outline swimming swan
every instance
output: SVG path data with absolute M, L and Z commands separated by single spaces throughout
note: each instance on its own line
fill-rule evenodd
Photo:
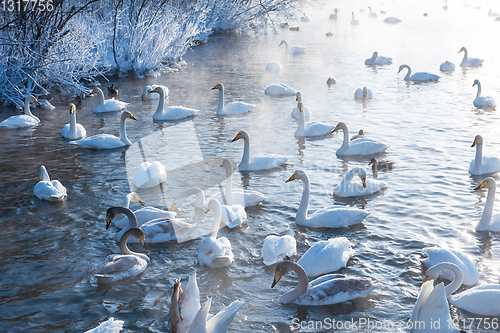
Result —
M 121 254 L 120 255 L 116 254 L 108 255 L 103 264 L 98 269 L 96 273 L 96 277 L 100 283 L 112 283 L 127 278 L 135 277 L 146 269 L 149 261 L 149 257 L 142 253 L 138 253 L 130 251 L 127 246 L 127 242 L 128 238 L 133 237 L 137 239 L 144 247 L 147 251 L 144 232 L 139 228 L 133 228 L 124 233 L 120 241 L 119 246 Z
M 494 215 L 493 217 L 493 210 L 496 188 L 496 182 L 494 178 L 488 177 L 477 187 L 473 190 L 478 190 L 485 187 L 488 189 L 488 193 L 485 206 L 484 205 L 483 213 L 479 222 L 476 227 L 476 231 L 482 231 L 486 230 L 496 232 L 500 232 L 500 214 Z
M 351 25 L 356 26 L 354 25 L 359 25 L 359 20 L 356 20 L 354 16 L 354 12 L 352 12 L 352 16 Z
M 266 95 L 277 96 L 287 96 L 296 95 L 296 91 L 294 89 L 283 83 L 279 83 L 281 84 L 273 84 L 269 86 L 265 89 L 265 93 Z
M 291 116 L 296 119 L 299 119 L 299 109 L 298 107 L 299 103 L 302 103 L 301 93 L 300 92 L 296 92 L 296 97 L 297 105 L 292 111 Z M 305 105 L 303 105 L 303 111 L 305 118 L 309 118 L 312 116 L 312 112 L 311 112 L 309 107 Z
M 86 137 L 86 131 L 84 127 L 80 124 L 76 122 L 76 107 L 72 102 L 70 105 L 70 123 L 66 124 L 61 131 L 61 135 L 66 138 L 69 139 L 80 139 Z
M 471 286 L 475 285 L 480 279 L 480 275 L 471 258 L 462 252 L 455 250 L 449 250 L 435 246 L 423 248 L 428 257 L 421 261 L 428 268 L 429 268 L 439 263 L 446 262 L 450 262 L 458 266 L 464 273 L 463 285 Z M 438 277 L 448 280 L 453 280 L 454 276 L 453 272 L 449 270 L 443 270 Z
M 298 285 L 292 290 L 287 292 L 280 297 L 280 302 L 284 304 L 292 303 L 302 305 L 323 305 L 334 304 L 348 301 L 353 299 L 366 297 L 375 287 L 370 278 L 350 277 L 339 274 L 331 274 L 322 276 L 310 282 L 308 277 L 304 269 L 299 264 L 289 260 L 285 260 L 277 264 L 273 282 L 271 288 L 273 288 L 284 275 L 293 270 L 297 273 L 299 280 Z
M 336 7 L 334 10 L 334 13 L 330 14 L 329 18 L 332 20 L 337 20 L 338 18 L 338 11 L 339 11 Z
M 99 102 L 98 105 L 94 108 L 93 112 L 95 113 L 112 112 L 119 111 L 125 108 L 129 103 L 126 103 L 118 100 L 112 99 L 105 100 L 103 91 L 98 87 L 95 87 L 90 94 L 97 94 L 99 98 Z
M 142 101 L 145 101 L 155 99 L 159 99 L 160 97 L 159 93 L 153 93 L 153 90 L 157 87 L 155 86 L 151 86 L 147 85 L 146 87 L 145 85 L 142 95 Z M 168 88 L 166 87 L 164 87 L 165 91 L 165 95 L 167 98 L 168 94 Z
M 302 180 L 303 184 L 303 191 L 299 207 L 295 219 L 297 224 L 303 226 L 311 228 L 319 228 L 323 227 L 330 228 L 336 228 L 347 227 L 354 224 L 360 223 L 369 213 L 366 212 L 360 209 L 341 206 L 330 206 L 317 211 L 311 215 L 307 217 L 309 204 L 310 190 L 310 183 L 309 178 L 306 172 L 300 169 L 295 171 L 292 175 L 285 183 L 298 179 Z
M 401 22 L 401 20 L 395 17 L 388 17 L 382 21 L 389 24 L 396 24 L 400 22 Z
M 40 168 L 40 181 L 35 185 L 34 190 L 34 195 L 38 198 L 42 200 L 46 200 L 51 202 L 55 202 L 64 200 L 67 196 L 67 192 L 65 187 L 61 184 L 59 180 L 55 180 L 51 181 L 45 167 L 42 165 Z
M 369 89 L 366 87 L 362 87 L 364 88 L 359 88 L 355 91 L 354 96 L 357 99 L 363 100 L 364 101 L 369 99 L 373 99 L 373 92 Z
M 164 165 L 158 161 L 154 161 L 153 163 L 146 161 L 140 164 L 136 171 L 134 178 L 134 183 L 137 188 L 149 188 L 154 187 L 162 183 L 166 182 L 167 178 L 167 174 L 166 169 Z
M 440 71 L 446 72 L 450 72 L 455 70 L 455 65 L 452 63 L 448 61 L 444 61 L 440 66 Z
M 244 148 L 242 160 L 238 166 L 239 171 L 248 171 L 263 170 L 272 169 L 277 167 L 286 163 L 288 159 L 288 157 L 282 155 L 272 154 L 260 154 L 250 157 L 250 139 L 249 135 L 246 131 L 242 130 L 230 142 L 234 142 L 240 139 L 244 139 Z
M 425 279 L 436 279 L 442 270 L 447 269 L 451 270 L 455 275 L 455 277 L 451 283 L 445 287 L 446 295 L 451 304 L 474 314 L 486 316 L 500 316 L 500 307 L 497 305 L 500 304 L 500 285 L 482 285 L 468 289 L 460 293 L 452 295 L 461 285 L 464 277 L 463 273 L 458 266 L 452 263 L 440 263 L 428 269 L 425 275 Z
M 377 176 L 379 170 L 383 171 L 392 170 L 394 166 L 395 162 L 389 161 L 388 160 L 378 161 L 374 156 L 368 164 L 372 166 L 372 170 L 374 177 L 378 177 Z
M 261 254 L 263 259 L 263 263 L 267 266 L 269 266 L 281 261 L 288 256 L 290 257 L 297 254 L 296 245 L 296 241 L 294 237 L 290 235 L 279 236 L 273 235 L 268 235 L 265 239 L 261 250 Z
M 315 122 L 305 123 L 305 115 L 303 109 L 303 105 L 300 101 L 298 104 L 299 114 L 299 122 L 298 127 L 294 135 L 296 137 L 308 137 L 323 136 L 332 133 L 335 126 L 320 122 Z
M 476 135 L 473 143 L 470 147 L 476 147 L 476 152 L 474 160 L 471 161 L 469 168 L 469 172 L 473 175 L 478 175 L 494 173 L 500 171 L 500 158 L 496 157 L 492 157 L 486 156 L 484 158 L 482 153 L 483 147 L 483 139 L 481 135 Z
M 256 106 L 254 105 L 243 102 L 232 102 L 224 105 L 224 85 L 221 83 L 217 83 L 211 90 L 218 89 L 219 91 L 219 95 L 217 111 L 217 115 L 224 115 L 241 114 L 246 113 L 252 110 Z
M 352 141 L 356 139 L 362 138 L 366 138 L 366 135 L 365 135 L 363 130 L 361 129 L 360 129 L 357 134 L 353 135 L 350 139 Z
M 461 67 L 474 67 L 482 65 L 482 64 L 484 60 L 483 59 L 473 58 L 468 58 L 468 52 L 466 48 L 464 47 L 462 47 L 458 53 L 463 52 L 464 52 L 464 56 L 460 64 Z
M 279 45 L 280 46 L 284 44 L 285 46 L 285 53 L 295 54 L 297 53 L 301 53 L 305 51 L 306 47 L 296 45 L 288 46 L 288 43 L 284 40 L 282 40 Z
M 374 53 L 373 51 L 372 57 L 365 60 L 365 65 L 383 65 L 392 63 L 392 58 L 381 56 L 379 56 L 377 51 L 375 51 Z
M 170 121 L 184 119 L 195 115 L 199 110 L 188 108 L 181 106 L 174 106 L 164 107 L 165 99 L 167 95 L 166 87 L 158 86 L 151 92 L 155 93 L 159 93 L 160 97 L 157 109 L 153 115 L 153 120 L 162 121 Z
M 85 332 L 86 333 L 119 333 L 122 329 L 125 322 L 121 320 L 116 320 L 112 317 L 107 320 L 103 322 L 100 323 L 99 326 Z
M 366 179 L 366 172 L 363 168 L 355 167 L 350 170 L 338 186 L 333 189 L 333 194 L 340 197 L 356 197 L 374 194 L 379 191 L 388 185 L 385 182 L 373 179 L 369 180 Z M 361 180 L 361 184 L 353 182 L 354 176 L 358 176 Z
M 3 127 L 11 129 L 29 127 L 39 125 L 40 121 L 38 117 L 34 116 L 31 112 L 30 108 L 29 103 L 33 102 L 40 106 L 40 102 L 32 95 L 28 95 L 25 99 L 24 104 L 24 115 L 20 115 L 12 116 L 0 122 L 0 127 Z
M 225 237 L 217 238 L 217 234 L 220 227 L 221 217 L 221 206 L 218 200 L 212 199 L 209 203 L 207 212 L 213 210 L 215 214 L 214 221 L 210 235 L 201 241 L 198 251 L 198 259 L 201 265 L 205 265 L 211 268 L 218 268 L 230 266 L 234 260 L 234 257 L 230 241 Z
M 404 80 L 409 81 L 438 81 L 440 77 L 438 75 L 432 74 L 425 72 L 418 72 L 412 75 L 411 74 L 411 70 L 410 66 L 406 65 L 400 65 L 398 72 L 398 74 L 405 68 L 409 70 L 404 78 Z
M 339 129 L 343 130 L 343 144 L 336 152 L 337 155 L 371 155 L 384 152 L 389 146 L 374 140 L 365 138 L 356 139 L 351 142 L 349 138 L 349 134 L 348 129 L 346 124 L 340 121 L 335 128 L 333 132 L 339 131 Z
M 110 149 L 119 148 L 125 146 L 129 146 L 133 144 L 128 138 L 126 133 L 126 129 L 125 120 L 129 118 L 138 121 L 131 113 L 127 111 L 123 111 L 121 115 L 120 124 L 120 138 L 113 135 L 107 134 L 102 134 L 96 135 L 76 141 L 71 141 L 70 144 L 74 144 L 80 146 L 84 148 L 99 149 Z
M 473 86 L 477 85 L 478 88 L 476 97 L 473 101 L 474 106 L 478 107 L 479 108 L 495 108 L 496 104 L 493 98 L 488 96 L 481 96 L 481 84 L 477 78 L 474 82 Z

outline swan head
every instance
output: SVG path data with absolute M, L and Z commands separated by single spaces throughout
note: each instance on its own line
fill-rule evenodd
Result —
M 221 207 L 220 202 L 216 199 L 211 199 L 207 206 L 208 206 L 206 212 L 205 210 L 205 214 L 211 211 L 215 211 L 219 210 L 220 212 Z
M 299 101 L 301 98 L 301 93 L 300 92 L 296 92 L 296 101 Z
M 126 111 L 125 110 L 122 114 L 122 118 L 129 118 L 137 121 L 137 120 L 130 112 Z
M 70 106 L 70 114 L 72 114 L 76 112 L 76 106 L 72 103 L 68 106 Z
M 496 188 L 496 182 L 494 178 L 493 177 L 489 177 L 487 178 L 481 182 L 481 184 L 475 188 L 474 189 L 474 190 L 478 190 L 486 187 L 486 188 L 495 190 Z
M 162 86 L 158 86 L 156 87 L 151 91 L 149 92 L 153 93 L 157 93 L 161 95 L 159 96 L 165 96 L 165 92 L 163 87 Z
M 429 281 L 430 280 L 436 280 L 438 277 L 441 271 L 445 269 L 452 269 L 450 270 L 456 269 L 456 270 L 461 272 L 461 269 L 456 264 L 449 262 L 442 262 L 431 267 L 426 271 L 425 276 L 425 282 Z M 455 278 L 457 278 L 456 275 Z
M 339 11 L 336 7 L 333 11 L 335 12 L 333 13 L 337 13 Z
M 25 101 L 29 103 L 28 104 L 33 102 L 38 105 L 40 106 L 42 104 L 32 95 L 28 95 L 27 97 L 26 95 Z
M 347 127 L 345 123 L 343 122 L 339 122 L 335 128 L 333 132 L 336 132 L 340 129 L 344 130 L 348 128 Z
M 366 179 L 367 175 L 365 169 L 358 167 L 351 169 L 350 173 L 357 174 L 361 180 L 363 187 L 365 188 L 367 187 L 366 183 Z
M 145 240 L 145 235 L 142 229 L 138 227 L 134 227 L 130 229 L 122 236 L 123 238 L 126 234 L 130 234 L 133 237 L 137 239 L 143 246 L 148 251 Z
M 363 136 L 364 136 L 364 132 L 361 128 L 358 132 L 358 135 Z
M 303 103 L 299 102 L 298 104 L 298 108 L 299 112 L 303 112 Z
M 293 262 L 290 260 L 285 260 L 281 262 L 276 266 L 276 268 L 273 283 L 272 282 L 271 288 L 275 288 L 273 287 L 278 283 L 281 278 L 281 277 L 285 276 L 289 271 L 290 273 L 290 267 L 291 267 L 289 263 Z
M 289 179 L 284 182 L 287 183 L 294 180 L 299 179 L 305 179 L 308 177 L 305 171 L 301 170 L 302 169 L 296 169 L 292 175 L 291 175 Z
M 410 66 L 407 65 L 401 65 L 400 64 L 399 69 L 397 74 L 398 74 L 405 68 Z
M 224 159 L 221 165 L 220 166 L 220 167 L 224 167 L 227 171 L 228 170 L 232 172 L 233 168 L 233 166 L 232 162 L 228 159 Z
M 236 141 L 240 139 L 244 139 L 245 140 L 249 139 L 249 136 L 247 132 L 243 130 L 239 132 L 231 141 L 232 142 Z
M 108 229 L 112 222 L 112 221 L 118 214 L 128 212 L 133 214 L 133 213 L 129 208 L 123 207 L 119 206 L 121 207 L 112 207 L 107 210 L 106 217 L 106 230 Z
M 98 87 L 94 87 L 94 88 L 90 93 L 90 95 L 96 94 L 98 93 L 103 94 L 102 90 Z
M 279 45 L 279 46 L 283 45 L 287 45 L 287 42 L 284 40 L 282 40 Z
M 472 145 L 471 146 L 471 147 L 475 147 L 477 145 L 482 145 L 483 143 L 483 139 L 481 135 L 476 135 Z
M 366 99 L 366 97 L 368 93 L 368 91 L 366 87 L 363 87 L 363 99 Z
M 223 84 L 221 83 L 217 83 L 211 90 L 217 89 L 220 90 L 224 88 Z
M 130 197 L 130 201 L 138 203 L 141 205 L 145 205 L 145 203 L 136 192 L 130 192 L 127 196 L 129 199 Z
M 480 85 L 480 84 L 479 80 L 475 79 L 473 85 L 472 84 L 473 88 L 475 85 Z
M 463 52 L 467 52 L 467 49 L 464 47 L 462 47 L 458 53 Z
M 375 157 L 373 157 L 370 162 L 369 165 L 376 165 L 378 161 L 377 160 Z

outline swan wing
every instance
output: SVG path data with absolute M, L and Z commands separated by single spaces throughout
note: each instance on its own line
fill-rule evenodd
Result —
M 152 163 L 146 161 L 141 163 L 136 172 L 134 178 L 134 183 L 136 187 L 141 188 L 150 188 L 159 185 L 167 180 L 167 175 L 166 170 L 164 165 L 157 161 L 155 161 Z
M 27 115 L 19 115 L 15 116 L 12 116 L 8 118 L 1 122 L 0 123 L 0 127 L 4 127 L 12 129 L 18 128 L 29 127 L 39 125 L 40 121 L 31 116 Z
M 166 108 L 165 108 L 161 114 L 156 113 L 153 115 L 153 119 L 162 121 L 177 120 L 184 119 L 195 115 L 199 110 L 195 109 L 193 109 L 181 106 L 170 106 Z
M 125 143 L 115 136 L 108 134 L 100 134 L 86 138 L 76 141 L 71 141 L 70 144 L 74 144 L 85 148 L 98 149 L 112 149 L 121 147 L 125 146 Z
M 265 93 L 266 95 L 287 96 L 296 95 L 296 91 L 294 89 L 283 83 L 279 84 L 273 84 L 269 86 L 265 89 Z
M 436 81 L 440 78 L 438 75 L 432 74 L 425 72 L 419 72 L 412 75 L 411 74 L 410 80 L 415 81 Z
M 122 330 L 124 323 L 124 321 L 120 320 L 116 320 L 112 317 L 107 320 L 99 324 L 99 326 L 85 332 L 86 333 L 118 333 Z
M 354 224 L 360 223 L 369 213 L 357 208 L 346 207 L 342 206 L 331 206 L 320 210 L 311 215 L 305 220 L 297 220 L 297 224 L 308 227 L 315 228 L 320 228 L 324 227 L 331 228 L 336 228 L 347 227 Z
M 97 271 L 96 276 L 101 282 L 107 283 L 117 281 L 126 278 L 133 277 L 139 274 L 144 271 L 147 267 L 147 261 L 134 255 L 111 255 L 106 258 L 104 263 L 99 267 Z
M 125 108 L 130 103 L 126 103 L 118 100 L 110 99 L 104 101 L 104 104 L 100 104 L 95 107 L 93 111 L 95 113 L 112 112 L 119 111 Z
M 225 224 L 231 229 L 238 227 L 245 223 L 247 219 L 247 215 L 245 211 L 244 207 L 238 204 L 233 205 L 229 206 L 226 205 L 222 206 L 222 219 Z
M 222 310 L 214 316 L 208 321 L 206 325 L 207 333 L 225 333 L 228 329 L 236 314 L 239 309 L 244 303 L 244 301 L 236 300 Z
M 450 315 L 448 302 L 446 296 L 444 283 L 440 283 L 430 292 L 424 304 L 423 304 L 419 313 L 418 320 L 424 323 L 426 329 L 422 332 L 456 332 Z M 438 330 L 431 330 L 431 321 L 435 326 L 438 320 L 439 325 Z
M 385 151 L 388 147 L 388 146 L 380 142 L 372 140 L 362 139 L 358 139 L 353 141 L 352 141 L 348 148 L 342 153 L 339 155 L 370 155 L 380 153 Z M 336 152 L 339 154 L 339 151 Z
M 222 113 L 225 114 L 239 114 L 246 113 L 252 110 L 255 106 L 255 105 L 250 104 L 243 102 L 232 102 L 227 104 L 226 104 Z

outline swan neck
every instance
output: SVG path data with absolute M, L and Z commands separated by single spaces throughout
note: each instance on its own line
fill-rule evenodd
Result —
M 224 110 L 224 89 L 222 86 L 219 90 L 219 97 L 218 102 L 217 113 L 222 113 Z
M 105 100 L 103 91 L 101 89 L 97 88 L 95 89 L 99 97 L 99 104 L 97 105 L 104 105 Z
M 463 60 L 462 60 L 461 64 L 466 64 L 468 60 L 468 52 L 466 49 L 462 52 L 464 52 Z
M 477 83 L 477 88 L 478 86 L 476 98 L 481 96 L 481 83 Z
M 457 266 L 453 265 L 448 265 L 447 263 L 443 263 L 445 264 L 442 264 L 443 270 L 445 269 L 449 269 L 454 272 L 455 276 L 453 280 L 450 284 L 445 287 L 446 296 L 448 297 L 454 292 L 462 285 L 464 276 L 463 277 L 463 272 Z
M 341 147 L 340 146 L 340 150 L 344 151 L 349 148 L 350 144 L 349 132 L 347 126 L 342 126 L 343 134 L 343 143 Z
M 478 143 L 480 144 L 476 144 L 476 153 L 474 162 L 475 168 L 477 171 L 481 172 L 482 170 L 482 159 L 483 161 L 482 155 L 482 151 L 483 147 L 482 143 Z
M 76 111 L 72 113 L 70 113 L 70 135 L 73 137 L 77 136 L 76 135 Z
M 249 137 L 245 137 L 244 140 L 244 148 L 243 155 L 241 163 L 243 165 L 247 165 L 249 164 L 250 154 L 250 141 Z
M 29 103 L 28 99 L 25 99 L 24 106 L 24 111 L 25 115 L 27 115 L 33 117 L 33 114 L 31 112 Z
M 306 220 L 307 218 L 308 209 L 310 192 L 310 182 L 308 177 L 307 176 L 302 178 L 303 184 L 303 190 L 301 200 L 299 206 L 299 208 L 297 212 L 296 219 L 301 219 Z
M 196 199 L 195 202 L 195 208 L 204 208 L 205 206 L 205 198 L 204 193 L 201 189 L 197 188 L 195 190 Z
M 132 144 L 128 138 L 126 132 L 126 127 L 125 120 L 127 116 L 124 112 L 121 117 L 120 126 L 120 139 L 124 144 L 128 145 L 132 145 Z
M 217 239 L 217 237 L 218 231 L 220 227 L 221 217 L 221 207 L 219 203 L 214 209 L 215 216 L 214 217 L 214 222 L 210 235 L 212 237 L 215 239 Z
M 410 80 L 411 73 L 411 69 L 410 67 L 405 65 L 404 67 L 407 68 L 408 71 L 404 78 L 404 80 Z
M 492 218 L 493 214 L 494 203 L 495 199 L 496 185 L 488 189 L 488 192 L 485 207 L 484 205 L 483 213 L 479 222 L 477 226 L 476 227 L 477 230 L 487 230 L 491 223 Z
M 233 205 L 234 203 L 234 201 L 232 191 L 232 179 L 233 173 L 232 175 L 232 170 L 226 169 L 226 200 L 228 205 Z
M 50 178 L 47 171 L 46 170 L 44 166 L 43 165 L 40 169 L 41 174 L 40 178 L 41 176 L 41 181 L 50 181 Z
M 132 255 L 141 257 L 141 254 L 133 252 L 128 248 L 127 244 L 127 240 L 131 237 L 132 237 L 132 234 L 127 232 L 126 231 L 120 240 L 119 245 L 119 246 L 121 254 L 126 255 Z
M 160 91 L 159 94 L 160 96 L 158 105 L 154 115 L 152 116 L 154 117 L 158 117 L 163 115 L 164 111 L 165 94 L 163 88 L 160 87 Z
M 299 281 L 296 287 L 292 290 L 282 295 L 280 299 L 281 303 L 292 303 L 308 290 L 307 289 L 309 283 L 309 279 L 305 271 L 301 266 L 294 262 L 288 261 L 286 263 L 286 267 L 296 272 L 298 276 Z
M 132 197 L 131 194 L 128 194 L 124 199 L 122 206 L 122 207 L 129 208 Z
M 300 135 L 304 134 L 306 125 L 305 120 L 304 112 L 299 110 L 299 122 L 297 131 Z M 299 108 L 298 104 L 301 102 L 298 102 L 297 107 L 298 108 Z

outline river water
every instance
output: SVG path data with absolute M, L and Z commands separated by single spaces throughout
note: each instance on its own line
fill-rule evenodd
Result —
M 202 300 L 213 296 L 212 314 L 236 299 L 245 300 L 229 330 L 243 332 L 280 332 L 299 331 L 292 320 L 333 320 L 358 322 L 362 319 L 396 324 L 408 321 L 423 281 L 422 248 L 436 245 L 463 251 L 473 259 L 482 275 L 479 284 L 499 283 L 500 236 L 496 234 L 474 232 L 485 202 L 486 191 L 472 191 L 482 177 L 471 177 L 467 170 L 476 150 L 470 147 L 476 134 L 483 135 L 486 154 L 500 156 L 499 111 L 484 111 L 473 108 L 476 88 L 471 85 L 476 78 L 483 84 L 483 94 L 500 100 L 498 44 L 491 37 L 500 33 L 500 24 L 486 14 L 490 8 L 500 12 L 500 6 L 495 1 L 431 1 L 378 3 L 332 1 L 304 10 L 311 22 L 297 22 L 300 32 L 279 29 L 263 34 L 219 34 L 184 55 L 188 66 L 177 73 L 141 78 L 127 76 L 110 78 L 120 89 L 120 99 L 130 103 L 127 109 L 139 120 L 127 122 L 128 137 L 135 144 L 127 149 L 96 151 L 75 148 L 59 135 L 67 121 L 69 98 L 55 95 L 53 111 L 34 109 L 43 124 L 29 130 L 0 130 L 2 145 L 0 151 L 1 221 L 0 248 L 1 295 L 0 332 L 82 332 L 111 317 L 125 321 L 125 332 L 168 332 L 167 318 L 174 281 L 180 277 L 185 285 L 191 272 L 196 269 Z M 132 181 L 136 166 L 145 159 L 162 161 L 168 169 L 168 180 L 162 187 L 137 191 L 147 204 L 167 209 L 175 197 L 191 186 L 200 186 L 215 194 L 225 175 L 219 166 L 225 157 L 239 164 L 243 147 L 242 141 L 229 142 L 242 128 L 250 133 L 252 153 L 280 153 L 291 157 L 286 167 L 266 172 L 233 175 L 234 186 L 258 190 L 269 198 L 260 206 L 247 209 L 248 223 L 236 230 L 221 229 L 218 234 L 231 240 L 235 261 L 229 269 L 213 270 L 200 266 L 196 258 L 200 238 L 185 242 L 149 246 L 150 267 L 137 278 L 108 286 L 96 283 L 95 271 L 108 254 L 118 252 L 115 227 L 105 230 L 105 212 L 109 207 L 120 205 L 128 192 L 135 189 Z M 339 273 L 374 278 L 379 286 L 367 298 L 331 306 L 303 307 L 281 304 L 278 297 L 298 283 L 294 273 L 285 277 L 271 290 L 275 266 L 265 268 L 260 253 L 266 235 L 294 234 L 299 258 L 315 241 L 341 236 L 348 237 L 356 253 Z M 367 167 L 367 160 L 341 160 L 335 154 L 342 141 L 342 132 L 322 140 L 296 140 L 296 121 L 289 115 L 296 103 L 294 97 L 274 98 L 264 95 L 266 85 L 283 82 L 302 92 L 303 102 L 311 108 L 314 121 L 345 122 L 352 133 L 362 128 L 368 136 L 390 145 L 385 158 L 396 162 L 394 171 L 380 172 L 378 177 L 389 185 L 383 193 L 364 198 L 338 199 L 331 192 L 351 167 Z M 339 229 L 309 229 L 297 226 L 294 219 L 302 191 L 301 182 L 284 183 L 296 169 L 306 169 L 311 180 L 311 212 L 333 204 L 354 206 L 371 212 L 361 225 Z M 168 105 L 183 105 L 201 110 L 196 118 L 176 123 L 159 123 L 151 121 L 157 102 L 142 103 L 140 96 L 145 84 L 165 84 L 170 90 Z M 85 126 L 88 136 L 103 133 L 118 134 L 119 114 L 96 115 L 92 111 L 98 99 L 90 97 L 78 107 L 78 122 Z M 68 189 L 68 199 L 56 204 L 40 201 L 32 194 L 43 163 L 53 179 L 59 179 Z M 226 102 L 239 100 L 258 105 L 250 114 L 223 118 L 215 117 L 218 93 L 210 89 L 219 81 L 226 86 Z M 414 71 L 427 71 L 442 76 L 439 83 L 407 84 L 397 72 L 400 64 L 409 64 Z M 178 215 L 209 229 L 214 215 L 196 214 L 191 204 L 183 205 Z M 464 70 L 459 67 L 461 46 L 467 47 L 471 56 L 485 59 L 482 67 Z M 393 58 L 393 64 L 372 68 L 363 64 L 374 51 Z M 467 322 L 466 332 L 487 331 L 471 326 L 470 317 L 479 317 L 451 306 L 452 319 Z M 278 46 L 281 40 L 308 47 L 303 55 L 288 55 Z M 373 90 L 374 99 L 364 104 L 352 98 L 355 89 L 365 86 Z M 458 68 L 449 74 L 439 72 L 439 64 L 448 59 Z M 265 71 L 268 61 L 279 61 L 283 67 L 279 74 Z M 381 21 L 388 16 L 396 16 L 403 22 L 392 26 Z M 16 112 L 4 107 L 0 113 L 0 121 Z M 368 19 L 368 4 L 378 13 L 378 19 Z M 335 7 L 340 9 L 338 22 L 328 19 Z M 375 328 L 370 331 L 407 331 L 404 326 L 393 329 Z M 355 12 L 360 26 L 351 26 L 351 11 Z M 333 77 L 337 83 L 328 88 L 326 78 Z

